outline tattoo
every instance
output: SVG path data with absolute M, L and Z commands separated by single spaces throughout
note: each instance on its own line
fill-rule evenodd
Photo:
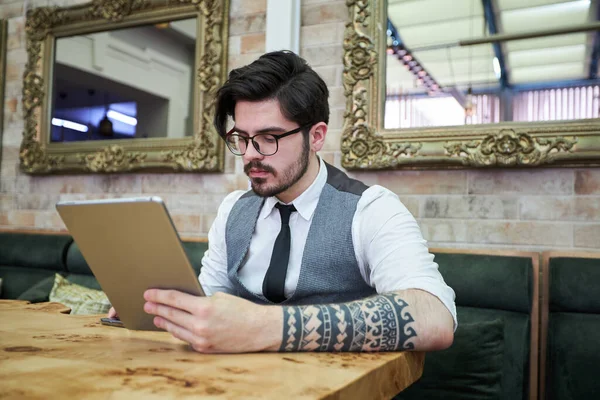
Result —
M 397 295 L 392 293 L 374 296 L 366 299 L 340 304 L 297 306 L 283 306 L 284 320 L 283 338 L 280 351 L 342 351 L 349 352 L 409 350 L 414 349 L 413 339 L 418 335 L 412 326 L 414 319 L 406 309 L 409 305 Z

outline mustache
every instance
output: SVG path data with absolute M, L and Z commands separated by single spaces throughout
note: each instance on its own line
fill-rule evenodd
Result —
M 250 169 L 258 169 L 275 174 L 275 169 L 265 164 L 263 164 L 259 161 L 255 160 L 250 162 L 244 166 L 244 171 L 248 176 Z

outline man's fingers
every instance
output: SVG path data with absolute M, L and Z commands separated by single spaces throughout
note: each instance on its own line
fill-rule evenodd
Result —
M 165 330 L 170 333 L 175 337 L 188 343 L 198 352 L 210 352 L 211 348 L 208 344 L 207 340 L 201 337 L 199 337 L 183 327 L 161 317 L 158 316 L 154 318 L 154 323 L 157 327 Z
M 150 289 L 144 292 L 144 299 L 149 302 L 163 304 L 175 308 L 186 311 L 189 313 L 193 313 L 196 303 L 200 298 L 181 292 L 174 290 L 170 290 Z
M 190 295 L 176 290 L 149 289 L 144 292 L 144 298 L 146 302 L 144 306 L 144 311 L 151 315 L 155 315 L 154 324 L 158 327 L 167 331 L 177 338 L 189 343 L 195 351 L 205 353 L 213 353 L 217 351 L 216 344 L 220 340 L 217 334 L 218 330 L 218 318 L 215 322 L 215 315 L 217 304 L 209 298 Z M 226 301 L 222 296 L 214 296 L 221 302 Z
M 192 330 L 191 327 L 193 326 L 194 320 L 192 315 L 182 310 L 165 305 L 151 302 L 146 302 L 144 305 L 144 311 L 150 314 L 158 316 L 177 325 L 186 328 L 184 329 Z
M 111 307 L 109 311 L 108 312 L 108 318 L 118 318 L 118 315 L 114 307 Z

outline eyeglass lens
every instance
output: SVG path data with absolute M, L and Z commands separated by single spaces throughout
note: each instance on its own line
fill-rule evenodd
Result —
M 233 153 L 240 155 L 245 154 L 249 141 L 252 140 L 257 151 L 264 155 L 273 155 L 277 150 L 277 140 L 275 136 L 270 134 L 258 135 L 255 136 L 250 139 L 236 134 L 232 134 L 227 137 L 227 145 Z

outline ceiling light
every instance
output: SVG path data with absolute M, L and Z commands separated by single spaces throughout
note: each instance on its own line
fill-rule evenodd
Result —
M 51 120 L 52 125 L 66 128 L 81 132 L 88 132 L 88 127 L 85 125 L 71 121 L 57 118 L 52 118 L 52 122 Z
M 124 114 L 113 110 L 109 110 L 107 113 L 108 118 L 133 126 L 137 126 L 137 119 L 133 117 Z
M 496 79 L 500 79 L 502 76 L 499 60 L 497 57 L 494 57 L 493 62 L 493 68 L 496 78 Z

